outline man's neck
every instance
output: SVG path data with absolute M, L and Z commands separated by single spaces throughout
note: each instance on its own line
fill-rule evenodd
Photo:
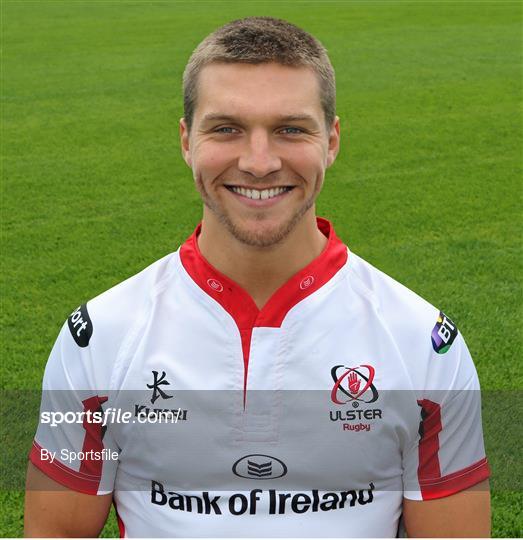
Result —
M 229 233 L 225 227 L 206 212 L 202 224 L 202 231 L 198 238 L 198 246 L 204 258 L 219 271 L 237 283 L 249 293 L 260 310 L 275 291 L 291 278 L 294 274 L 306 266 L 321 254 L 328 240 L 317 228 L 314 208 L 311 208 L 289 234 L 286 238 L 276 245 L 269 248 L 254 247 L 241 242 Z

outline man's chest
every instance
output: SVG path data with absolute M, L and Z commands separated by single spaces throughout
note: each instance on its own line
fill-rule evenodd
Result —
M 144 330 L 121 375 L 121 386 L 112 406 L 130 411 L 132 422 L 114 426 L 116 440 L 121 449 L 120 470 L 139 482 L 163 481 L 173 488 L 195 490 L 232 490 L 255 489 L 259 484 L 289 490 L 334 490 L 369 489 L 370 484 L 382 489 L 400 489 L 402 449 L 417 428 L 418 408 L 410 393 L 395 391 L 406 386 L 395 346 L 371 319 L 350 314 L 341 315 L 332 310 L 309 312 L 307 317 L 297 314 L 279 328 L 254 327 L 247 344 L 236 326 L 224 314 L 201 311 L 164 313 L 163 324 L 150 324 Z

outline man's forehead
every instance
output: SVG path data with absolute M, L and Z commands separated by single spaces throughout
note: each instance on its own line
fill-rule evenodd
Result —
M 274 63 L 256 64 L 235 63 L 231 64 L 214 63 L 204 67 L 200 73 L 198 84 L 197 109 L 200 109 L 201 117 L 211 115 L 215 116 L 236 114 L 247 115 L 258 113 L 278 117 L 313 117 L 322 113 L 319 84 L 315 73 L 308 67 L 291 67 Z
M 234 75 L 241 72 L 246 73 L 264 72 L 266 74 L 271 71 L 274 75 L 301 76 L 308 74 L 314 76 L 314 71 L 311 67 L 303 65 L 294 66 L 281 64 L 277 62 L 262 62 L 258 63 L 240 62 L 217 62 L 207 63 L 200 71 L 200 76 L 205 73 L 221 74 L 226 76 L 230 74 Z

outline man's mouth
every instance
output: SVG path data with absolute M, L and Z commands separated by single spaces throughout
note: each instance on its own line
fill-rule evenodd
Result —
M 252 200 L 265 200 L 273 198 L 278 196 L 284 193 L 292 190 L 295 186 L 286 186 L 264 189 L 261 190 L 252 188 L 247 188 L 236 186 L 224 185 L 228 190 L 243 196 Z

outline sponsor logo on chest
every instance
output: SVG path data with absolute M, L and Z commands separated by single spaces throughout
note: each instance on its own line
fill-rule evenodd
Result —
M 143 420 L 147 420 L 150 422 L 169 422 L 174 423 L 187 420 L 187 409 L 164 407 L 152 407 L 147 404 L 142 404 L 134 403 L 134 416 Z M 160 376 L 157 370 L 152 370 L 152 382 L 145 386 L 152 391 L 150 402 L 153 405 L 160 399 L 162 403 L 166 400 L 174 398 L 173 394 L 166 388 L 172 385 L 167 379 L 167 374 L 163 370 Z
M 162 483 L 152 480 L 150 503 L 159 506 L 166 506 L 175 511 L 190 512 L 200 514 L 214 514 L 219 515 L 226 514 L 231 516 L 265 514 L 272 515 L 299 514 L 340 510 L 373 503 L 375 485 L 371 482 L 368 489 L 325 492 L 314 490 L 299 493 L 270 489 L 266 490 L 254 489 L 247 493 L 233 493 L 227 496 L 211 494 L 207 491 L 190 495 L 174 491 L 167 491 Z

